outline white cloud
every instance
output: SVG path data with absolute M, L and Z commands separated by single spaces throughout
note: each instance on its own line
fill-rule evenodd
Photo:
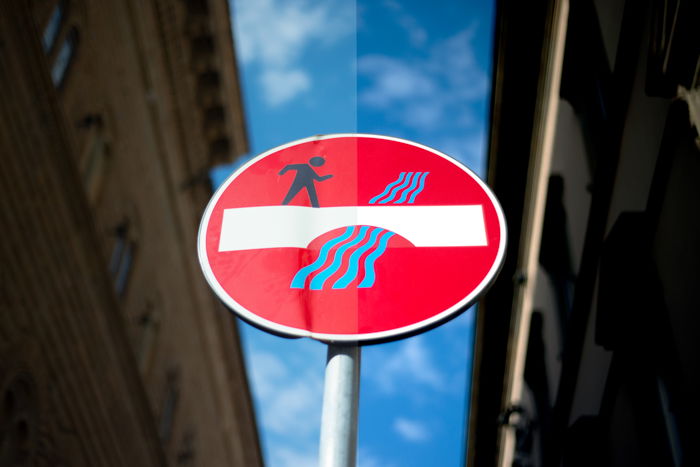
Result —
M 357 466 L 360 467 L 395 467 L 395 464 L 392 462 L 387 462 L 386 460 L 382 459 L 366 448 L 360 447 L 358 451 Z
M 481 119 L 472 116 L 469 103 L 486 100 L 489 83 L 488 76 L 478 63 L 475 56 L 473 41 L 477 28 L 472 26 L 443 41 L 439 42 L 422 57 L 408 60 L 382 55 L 365 55 L 358 60 L 358 73 L 369 80 L 370 84 L 359 96 L 360 102 L 369 107 L 386 112 L 388 116 L 411 128 L 425 130 L 435 129 L 445 125 L 459 125 L 463 131 L 477 124 Z
M 274 433 L 294 438 L 303 438 L 315 436 L 319 427 L 323 389 L 322 376 L 311 369 L 303 369 L 299 371 L 280 359 L 280 357 L 272 353 L 258 351 L 252 353 L 249 357 L 249 370 L 259 403 L 258 407 L 263 428 Z
M 386 8 L 391 10 L 397 22 L 405 31 L 411 43 L 415 47 L 421 47 L 427 42 L 427 33 L 425 30 L 414 17 L 407 13 L 401 4 L 395 0 L 385 0 L 383 3 Z
M 283 447 L 285 448 L 278 448 L 271 452 L 271 459 L 267 460 L 270 467 L 318 467 L 318 454 L 297 449 Z
M 286 447 L 278 449 L 271 453 L 270 458 L 267 463 L 271 467 L 318 467 L 318 445 L 315 451 L 309 450 L 305 451 L 299 447 L 291 448 Z M 365 448 L 358 448 L 357 463 L 357 467 L 396 467 L 395 463 L 386 461 Z
M 426 426 L 422 423 L 417 421 L 400 417 L 394 420 L 393 428 L 396 432 L 407 441 L 412 442 L 426 442 L 430 437 L 430 433 Z
M 282 105 L 310 89 L 312 84 L 311 73 L 307 70 L 300 69 L 298 63 L 300 58 L 307 49 L 320 45 L 330 45 L 345 36 L 355 31 L 355 12 L 351 2 L 336 0 L 317 2 L 306 0 L 235 0 L 232 11 L 238 54 L 242 62 L 247 65 L 257 65 L 260 69 L 259 77 L 266 102 L 272 107 Z M 292 82 L 286 82 L 281 78 L 291 78 Z
M 367 374 L 377 385 L 379 390 L 387 394 L 392 394 L 404 386 L 414 388 L 421 391 L 426 387 L 435 391 L 441 392 L 446 390 L 446 378 L 438 369 L 438 365 L 433 361 L 423 336 L 416 336 L 399 343 L 395 351 L 385 349 L 377 354 L 373 355 L 372 362 L 374 367 L 368 369 Z
M 266 91 L 266 99 L 269 104 L 274 107 L 284 104 L 311 87 L 311 80 L 308 74 L 300 69 L 268 69 L 261 74 L 261 81 Z
M 410 63 L 384 55 L 368 55 L 360 58 L 358 62 L 358 73 L 369 75 L 373 82 L 372 86 L 362 92 L 360 96 L 362 103 L 375 108 L 385 109 L 397 103 L 433 96 L 437 93 L 436 82 L 422 70 L 412 67 Z
M 301 339 L 282 339 L 262 332 L 242 323 L 242 340 L 245 348 L 246 364 L 254 399 L 265 462 L 268 467 L 304 467 L 317 465 L 318 457 L 323 388 L 324 366 L 326 350 L 324 346 L 314 341 Z
M 477 29 L 476 25 L 472 25 L 436 46 L 433 50 L 429 65 L 436 72 L 442 71 L 450 89 L 457 98 L 470 100 L 484 98 L 488 89 L 489 83 L 487 74 L 476 61 L 473 42 Z

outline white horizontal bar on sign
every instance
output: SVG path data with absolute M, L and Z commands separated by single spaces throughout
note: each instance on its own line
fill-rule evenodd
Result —
M 368 225 L 381 227 L 399 234 L 413 243 L 417 247 L 446 246 L 487 246 L 482 205 L 422 206 L 401 205 L 403 206 L 378 206 L 358 207 L 358 225 Z
M 228 251 L 270 248 L 293 247 L 305 248 L 314 239 L 324 233 L 337 228 L 350 225 L 357 225 L 357 207 L 314 208 L 298 206 L 263 206 L 231 209 L 224 210 L 222 227 L 219 247 L 219 251 Z
M 482 205 L 433 206 L 356 206 L 317 208 L 297 206 L 268 206 L 224 209 L 219 247 L 219 251 L 231 251 L 255 249 L 292 247 L 305 248 L 314 239 L 326 232 L 342 227 L 356 225 L 366 225 L 384 228 L 400 235 L 417 247 L 444 246 L 483 246 L 487 245 Z

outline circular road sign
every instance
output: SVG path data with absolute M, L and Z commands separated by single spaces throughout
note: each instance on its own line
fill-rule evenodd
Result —
M 268 331 L 286 336 L 307 337 L 333 342 L 384 341 L 440 324 L 472 304 L 494 279 L 503 261 L 507 231 L 501 207 L 489 188 L 469 169 L 438 151 L 413 142 L 390 137 L 360 134 L 340 134 L 314 137 L 290 143 L 260 154 L 230 176 L 214 194 L 204 213 L 198 236 L 198 254 L 205 278 L 222 301 L 245 320 Z

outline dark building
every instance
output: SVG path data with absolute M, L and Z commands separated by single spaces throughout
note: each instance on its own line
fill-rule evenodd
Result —
M 201 213 L 211 194 L 207 170 L 248 151 L 231 31 L 230 14 L 226 0 L 153 0 L 149 1 L 37 0 L 1 2 L 0 16 L 0 208 L 0 465 L 93 466 L 262 465 L 256 427 L 235 321 L 210 293 L 196 259 L 196 234 Z
M 476 357 L 466 464 L 473 466 L 680 466 L 700 464 L 692 433 L 700 414 L 694 398 L 700 391 L 700 223 L 700 158 L 698 128 L 700 115 L 698 1 L 564 0 L 525 2 L 505 0 L 498 2 L 490 149 L 489 181 L 504 208 L 509 226 L 509 245 L 503 272 L 479 308 Z

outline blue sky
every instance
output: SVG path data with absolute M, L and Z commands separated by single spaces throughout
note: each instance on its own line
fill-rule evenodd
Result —
M 351 2 L 340 0 L 232 0 L 232 14 L 250 138 L 251 156 L 281 144 L 316 134 L 366 132 L 406 138 L 431 146 L 458 159 L 480 174 L 484 172 L 494 6 L 485 1 L 404 1 L 384 0 Z M 450 322 L 424 334 L 388 344 L 363 347 L 362 356 L 358 466 L 390 466 L 461 465 L 464 454 L 465 426 L 475 311 L 469 310 Z M 326 345 L 307 339 L 283 339 L 240 323 L 266 464 L 272 467 L 300 467 L 317 465 L 317 458 Z M 232 165 L 214 172 L 215 183 L 230 173 Z

